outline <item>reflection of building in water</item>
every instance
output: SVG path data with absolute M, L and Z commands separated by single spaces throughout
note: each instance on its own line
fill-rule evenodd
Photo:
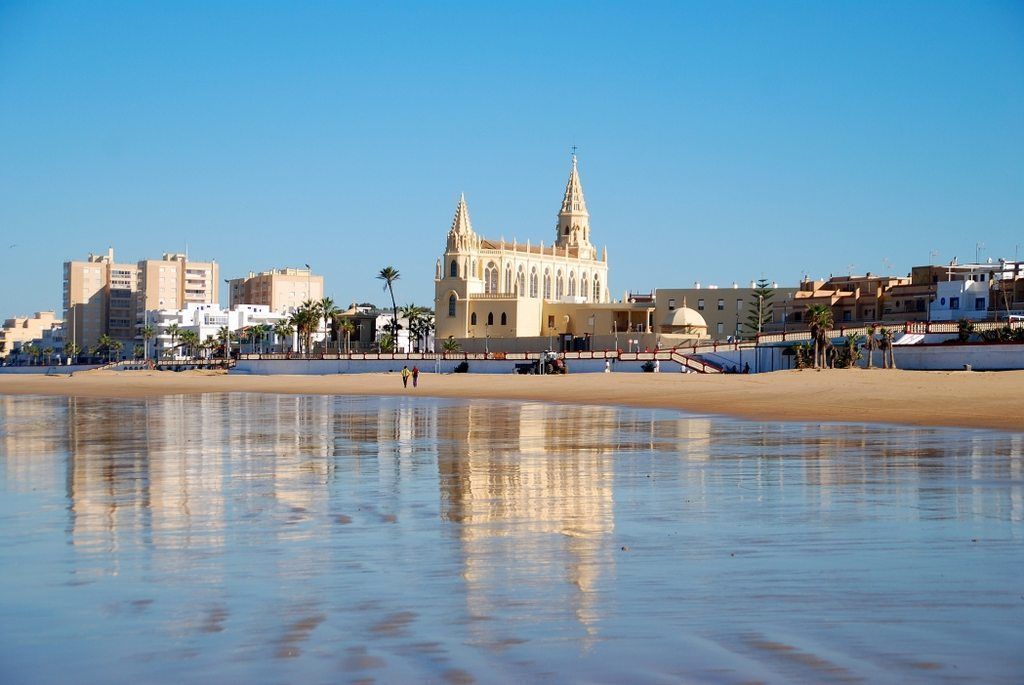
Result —
M 507 591 L 520 596 L 532 588 L 543 595 L 550 593 L 551 565 L 566 567 L 565 580 L 575 588 L 569 599 L 576 618 L 591 631 L 597 618 L 596 587 L 602 573 L 614 560 L 605 539 L 613 530 L 612 470 L 607 454 L 616 437 L 616 410 L 611 408 L 558 406 L 536 404 L 516 405 L 474 403 L 441 408 L 438 419 L 438 457 L 443 519 L 457 523 L 464 556 L 463 574 L 467 585 L 467 601 L 473 614 L 487 615 L 490 604 Z
M 66 476 L 64 459 L 68 449 L 68 437 L 65 429 L 67 400 L 63 398 L 32 399 L 16 396 L 0 395 L 0 466 L 12 490 L 36 490 L 63 491 Z

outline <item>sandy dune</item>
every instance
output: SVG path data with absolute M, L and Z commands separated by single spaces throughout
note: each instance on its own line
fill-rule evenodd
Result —
M 398 374 L 359 374 L 320 376 L 238 376 L 215 372 L 140 372 L 88 371 L 69 376 L 0 375 L 0 394 L 32 394 L 107 397 L 127 397 L 218 392 L 251 392 L 308 394 L 388 395 L 411 394 L 455 398 L 487 398 L 654 407 L 764 419 L 874 422 L 971 427 L 1024 431 L 1024 371 L 990 373 L 968 372 L 916 372 L 873 370 L 804 370 L 755 375 L 642 374 L 579 374 L 562 376 L 477 375 L 471 374 L 447 375 L 422 374 L 419 388 L 403 389 Z

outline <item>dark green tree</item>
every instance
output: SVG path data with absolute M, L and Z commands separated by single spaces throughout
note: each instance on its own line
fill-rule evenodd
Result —
M 745 325 L 752 335 L 763 331 L 765 325 L 772 320 L 772 299 L 774 295 L 774 290 L 767 279 L 760 278 L 752 292 L 748 310 L 749 314 Z

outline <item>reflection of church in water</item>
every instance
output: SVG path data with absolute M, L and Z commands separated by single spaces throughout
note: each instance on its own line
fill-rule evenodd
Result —
M 568 606 L 561 606 L 589 630 L 597 617 L 597 585 L 615 564 L 608 538 L 614 529 L 612 456 L 607 448 L 615 422 L 614 408 L 482 403 L 443 408 L 439 417 L 438 471 L 441 485 L 441 517 L 453 523 L 462 547 L 467 608 L 474 614 L 487 615 L 495 604 L 534 592 L 551 598 L 550 610 L 557 611 L 562 598 Z M 553 567 L 565 567 L 562 576 L 570 593 L 550 587 Z

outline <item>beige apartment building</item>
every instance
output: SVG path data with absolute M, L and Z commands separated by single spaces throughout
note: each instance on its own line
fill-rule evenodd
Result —
M 655 306 L 654 319 L 656 330 L 673 325 L 677 318 L 676 311 L 687 308 L 696 311 L 706 323 L 708 336 L 717 340 L 739 337 L 752 337 L 755 332 L 748 325 L 751 314 L 756 312 L 759 304 L 768 312 L 777 307 L 780 314 L 786 310 L 786 303 L 791 301 L 797 289 L 790 287 L 779 287 L 772 283 L 773 295 L 770 303 L 759 303 L 755 287 L 740 287 L 736 282 L 727 288 L 710 285 L 702 287 L 698 284 L 691 288 L 657 289 L 654 295 Z
M 0 330 L 0 358 L 12 352 L 16 346 L 38 339 L 43 338 L 44 331 L 48 331 L 60 325 L 61 321 L 56 317 L 56 313 L 52 311 L 35 312 L 31 317 L 15 317 L 7 319 Z
M 323 276 L 314 275 L 309 267 L 305 268 L 288 268 L 274 269 L 258 273 L 250 272 L 246 277 L 231 279 L 229 283 L 229 300 L 231 309 L 241 304 L 259 304 L 268 306 L 272 312 L 283 312 L 291 308 L 298 308 L 307 300 L 321 300 L 324 296 L 324 281 Z
M 166 253 L 158 260 L 144 260 L 133 263 L 118 263 L 112 247 L 104 254 L 91 254 L 83 261 L 64 262 L 63 299 L 67 339 L 83 350 L 91 346 L 104 334 L 123 343 L 128 354 L 138 341 L 138 327 L 147 309 L 181 309 L 188 303 L 217 303 L 218 268 L 217 262 L 191 262 L 184 254 Z

